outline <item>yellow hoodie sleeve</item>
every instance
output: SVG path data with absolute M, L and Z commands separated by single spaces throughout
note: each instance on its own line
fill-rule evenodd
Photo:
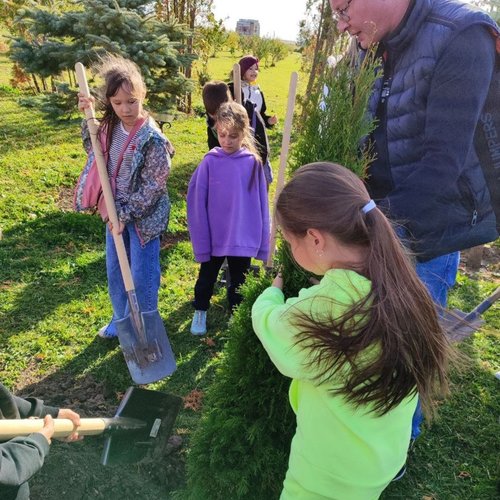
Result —
M 296 341 L 296 330 L 290 322 L 294 311 L 307 312 L 311 305 L 311 288 L 301 290 L 298 297 L 291 298 L 286 301 L 282 291 L 278 288 L 271 286 L 265 290 L 257 299 L 252 308 L 252 322 L 254 330 L 275 366 L 284 375 L 291 378 L 309 379 L 315 376 L 307 366 L 310 359 L 309 351 L 300 346 L 295 345 Z
M 270 286 L 256 300 L 252 309 L 252 321 L 254 330 L 274 364 L 283 375 L 293 378 L 306 380 L 315 378 L 319 373 L 314 366 L 309 366 L 312 356 L 310 350 L 301 345 L 296 345 L 298 331 L 293 324 L 293 317 L 298 313 L 304 313 L 320 321 L 322 317 L 338 317 L 357 301 L 370 291 L 370 282 L 356 273 L 342 270 L 332 270 L 325 275 L 319 284 L 300 291 L 298 297 L 289 298 L 286 302 L 282 291 L 278 288 Z

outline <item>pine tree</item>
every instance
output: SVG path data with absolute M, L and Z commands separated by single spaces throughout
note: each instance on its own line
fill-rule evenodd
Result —
M 256 298 L 271 282 L 271 277 L 262 275 L 259 279 L 248 278 L 243 290 L 244 300 L 235 314 L 235 320 L 230 327 L 223 359 L 216 375 L 216 380 L 208 392 L 201 422 L 193 437 L 188 462 L 188 478 L 187 499 L 206 500 L 224 498 L 252 500 L 272 500 L 279 497 L 286 469 L 291 439 L 295 429 L 295 419 L 287 399 L 289 381 L 276 370 L 252 330 L 251 308 Z M 290 165 L 290 173 L 305 163 L 324 160 L 341 163 L 362 176 L 370 159 L 370 151 L 360 152 L 360 141 L 371 132 L 373 124 L 366 116 L 366 105 L 376 74 L 375 66 L 371 58 L 367 58 L 360 68 L 353 68 L 346 56 L 335 68 L 327 68 L 316 81 L 305 105 L 309 111 L 298 137 Z M 294 263 L 286 244 L 281 243 L 277 259 L 282 268 L 285 279 L 284 296 L 296 296 L 301 288 L 309 286 L 309 275 Z
M 174 21 L 159 21 L 151 7 L 151 2 L 146 0 L 87 0 L 76 3 L 79 10 L 54 13 L 42 8 L 23 9 L 18 12 L 19 19 L 29 25 L 30 37 L 17 37 L 12 44 L 10 56 L 12 60 L 20 64 L 26 72 L 37 74 L 43 77 L 56 76 L 66 69 L 71 71 L 77 61 L 88 65 L 104 52 L 111 52 L 133 60 L 141 69 L 148 91 L 148 105 L 156 110 L 164 112 L 175 105 L 178 97 L 190 90 L 191 85 L 187 78 L 180 72 L 181 68 L 190 66 L 194 56 L 186 51 L 184 42 L 190 33 L 185 27 Z

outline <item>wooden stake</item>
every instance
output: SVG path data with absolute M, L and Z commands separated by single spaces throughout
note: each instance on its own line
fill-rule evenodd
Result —
M 275 214 L 277 201 L 280 193 L 284 185 L 285 173 L 288 155 L 295 102 L 298 77 L 297 72 L 292 72 L 290 79 L 287 107 L 286 115 L 284 125 L 282 142 L 280 154 L 280 161 L 273 207 L 273 213 L 271 229 L 269 252 L 268 260 L 266 266 L 268 268 L 272 268 L 273 258 L 275 250 L 276 240 L 276 227 Z
M 242 104 L 241 85 L 241 78 L 240 67 L 238 63 L 233 64 L 233 75 L 234 95 L 234 99 L 237 103 L 241 105 Z

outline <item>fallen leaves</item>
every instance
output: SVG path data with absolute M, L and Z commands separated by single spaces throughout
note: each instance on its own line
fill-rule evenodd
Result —
M 183 398 L 184 404 L 184 409 L 190 409 L 196 412 L 200 410 L 202 406 L 202 403 L 204 395 L 203 391 L 195 389 L 188 394 Z
M 205 337 L 201 339 L 201 342 L 205 343 L 208 347 L 214 347 L 215 345 L 215 341 L 213 338 L 209 337 Z

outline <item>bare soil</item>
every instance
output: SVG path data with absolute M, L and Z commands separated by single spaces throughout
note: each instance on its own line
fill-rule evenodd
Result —
M 53 441 L 50 452 L 41 471 L 30 482 L 31 500 L 45 500 L 49 498 L 64 498 L 72 500 L 92 500 L 97 499 L 116 500 L 153 500 L 168 499 L 170 491 L 182 485 L 184 475 L 184 451 L 181 437 L 174 435 L 169 440 L 164 455 L 154 461 L 147 458 L 139 464 L 103 466 L 100 461 L 104 443 L 104 436 L 87 436 L 81 442 L 71 443 Z M 114 416 L 120 395 L 110 393 L 102 384 L 97 382 L 91 377 L 76 380 L 69 374 L 60 371 L 32 385 L 28 378 L 19 382 L 25 386 L 17 392 L 25 396 L 35 396 L 46 400 L 47 404 L 62 407 L 70 407 L 85 417 Z M 47 394 L 52 395 L 56 386 L 58 395 L 48 401 Z

